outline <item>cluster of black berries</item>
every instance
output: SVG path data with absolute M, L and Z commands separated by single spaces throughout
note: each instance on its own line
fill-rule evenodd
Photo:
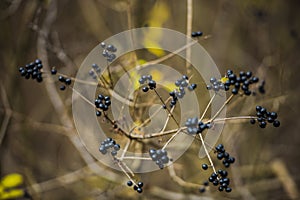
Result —
M 60 90 L 65 90 L 67 85 L 70 85 L 72 82 L 70 78 L 65 77 L 61 75 L 58 77 L 59 82 L 63 83 L 64 84 L 60 86 Z
M 265 128 L 267 124 L 268 123 L 272 123 L 274 127 L 278 127 L 280 126 L 280 122 L 281 121 L 277 120 L 277 113 L 275 112 L 268 112 L 267 109 L 261 106 L 256 106 L 256 111 L 257 111 L 256 115 L 257 117 L 255 120 L 254 118 L 250 120 L 251 125 L 252 124 L 255 124 L 256 120 L 258 121 L 259 125 L 261 128 Z
M 233 190 L 229 187 L 230 183 L 230 179 L 227 177 L 228 173 L 226 170 L 219 169 L 217 173 L 212 173 L 212 175 L 208 178 L 209 182 L 213 182 L 211 183 L 215 186 L 218 186 L 218 190 L 221 192 L 224 191 L 229 193 Z
M 252 76 L 252 72 L 250 71 L 246 72 L 242 71 L 240 71 L 239 75 L 234 74 L 232 70 L 228 70 L 227 72 L 227 76 L 228 80 L 224 83 L 225 87 L 225 91 L 228 86 L 234 86 L 234 87 L 231 91 L 234 95 L 238 94 L 238 93 L 241 88 L 244 92 L 244 94 L 248 96 L 251 95 L 252 91 L 250 89 L 249 91 L 249 86 L 254 83 L 257 83 L 259 80 L 259 78 L 254 76 Z
M 33 78 L 31 79 L 35 80 L 34 79 L 38 82 L 42 82 L 43 81 L 41 69 L 43 68 L 42 61 L 40 59 L 36 59 L 35 61 L 25 65 L 25 67 L 20 67 L 19 69 L 20 75 L 25 77 L 27 79 Z
M 223 90 L 227 91 L 229 90 L 229 86 L 226 85 L 226 87 L 224 83 L 221 82 L 223 81 L 218 80 L 214 77 L 213 76 L 210 80 L 210 84 L 207 85 L 207 89 L 210 90 L 214 90 L 212 91 L 218 92 L 219 90 Z
M 224 146 L 221 144 L 220 144 L 215 147 L 215 153 L 217 153 L 217 158 L 220 160 L 224 159 L 223 160 L 222 162 L 223 164 L 226 168 L 230 167 L 230 164 L 233 164 L 235 162 L 235 158 L 231 156 L 230 155 L 227 151 L 226 153 Z
M 152 76 L 150 75 L 144 75 L 139 79 L 139 83 L 142 85 L 146 83 L 148 83 L 148 86 L 144 86 L 142 89 L 143 92 L 148 92 L 150 88 L 150 90 L 152 90 L 156 88 L 156 83 L 153 79 L 152 81 Z
M 97 98 L 95 100 L 95 106 L 103 111 L 107 111 L 110 105 L 111 105 L 111 101 L 109 96 L 105 96 L 101 94 L 99 94 Z M 96 112 L 96 116 L 101 116 L 101 113 L 98 109 Z
M 101 68 L 96 64 L 92 64 L 92 67 L 90 71 L 89 70 L 89 74 L 93 79 L 97 79 L 97 74 L 100 74 L 101 72 Z
M 107 150 L 111 149 L 111 154 L 112 156 L 116 156 L 118 151 L 120 150 L 120 145 L 116 143 L 116 141 L 111 138 L 107 138 L 102 142 L 101 143 L 101 144 L 99 148 L 99 151 L 104 155 L 109 151 Z
M 164 164 L 167 164 L 170 160 L 167 154 L 167 151 L 163 149 L 160 150 L 150 149 L 149 152 L 151 159 L 158 165 L 160 169 L 163 169 L 164 168 Z
M 199 37 L 203 35 L 203 32 L 199 31 L 195 31 L 197 32 L 192 32 L 191 35 L 191 37 Z
M 103 50 L 102 55 L 106 58 L 108 62 L 112 62 L 116 57 L 116 55 L 114 54 L 117 50 L 117 48 L 112 45 L 111 44 L 107 45 L 103 42 L 99 45 L 105 50 Z
M 133 187 L 133 189 L 139 193 L 142 193 L 143 192 L 142 188 L 144 184 L 142 184 L 144 183 L 140 181 L 135 185 L 133 186 L 133 185 L 134 184 L 131 180 L 127 182 L 127 184 L 130 188 L 132 185 Z
M 185 125 L 187 128 L 187 130 L 188 134 L 192 134 L 193 135 L 198 133 L 202 133 L 205 129 L 209 129 L 211 126 L 211 124 L 209 123 L 203 123 L 202 121 L 198 122 L 198 118 L 196 117 L 192 118 L 188 118 L 185 124 Z
M 186 75 L 183 75 L 182 78 L 175 81 L 175 86 L 177 86 L 177 88 L 173 91 L 168 94 L 173 98 L 170 103 L 170 107 L 171 107 L 175 106 L 178 100 L 179 99 L 183 98 L 186 93 L 185 92 L 185 88 L 188 88 L 189 91 L 194 91 L 192 90 L 196 89 L 197 85 L 193 83 L 191 84 L 189 83 L 188 78 Z

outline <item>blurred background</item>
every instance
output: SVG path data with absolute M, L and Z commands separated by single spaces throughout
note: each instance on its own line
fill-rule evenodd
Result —
M 116 0 L 112 1 L 100 0 L 51 0 L 35 0 L 31 1 L 15 0 L 1 0 L 0 5 L 0 41 L 1 52 L 0 61 L 1 65 L 0 82 L 1 95 L 0 106 L 0 177 L 16 172 L 22 174 L 25 180 L 24 186 L 35 199 L 169 199 L 299 199 L 300 176 L 299 169 L 300 165 L 299 104 L 299 96 L 300 88 L 297 82 L 300 69 L 300 23 L 299 2 L 290 0 L 283 1 L 279 0 L 270 1 L 264 0 L 213 0 L 209 1 L 199 0 L 190 1 L 152 0 L 143 1 L 135 0 Z M 61 73 L 74 76 L 85 57 L 100 42 L 113 35 L 131 28 L 146 26 L 158 26 L 172 29 L 187 34 L 187 16 L 192 18 L 192 31 L 202 31 L 211 38 L 199 41 L 209 53 L 220 69 L 221 73 L 225 73 L 228 68 L 245 71 L 250 70 L 266 82 L 264 95 L 257 95 L 228 106 L 228 116 L 255 114 L 255 105 L 261 105 L 272 111 L 277 111 L 281 122 L 280 128 L 269 127 L 263 130 L 248 123 L 226 123 L 220 140 L 237 161 L 230 170 L 233 192 L 229 194 L 217 192 L 215 187 L 203 194 L 178 185 L 168 174 L 166 170 L 137 175 L 145 182 L 144 194 L 138 194 L 124 184 L 126 180 L 120 172 L 108 168 L 96 162 L 86 151 L 80 142 L 73 124 L 71 111 L 72 95 L 71 91 L 60 92 L 53 83 L 45 81 L 41 84 L 26 80 L 19 76 L 18 67 L 30 62 L 37 58 L 42 60 L 46 69 L 55 65 Z M 201 165 L 205 160 L 198 160 L 196 148 L 191 148 L 175 165 L 176 172 L 184 180 L 200 184 L 211 174 L 201 171 Z M 188 12 L 188 7 L 193 13 Z

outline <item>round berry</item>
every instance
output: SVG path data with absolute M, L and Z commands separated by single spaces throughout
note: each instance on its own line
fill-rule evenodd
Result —
M 127 184 L 130 188 L 133 184 L 133 182 L 132 181 L 128 181 Z
M 254 119 L 250 119 L 250 123 L 253 124 L 255 124 L 256 120 Z
M 273 126 L 275 127 L 279 127 L 280 125 L 280 121 L 276 120 L 273 122 Z
M 142 90 L 143 92 L 147 92 L 149 89 L 149 87 L 143 87 Z
M 64 85 L 61 85 L 60 88 L 60 90 L 64 91 L 66 88 Z
M 203 187 L 202 186 L 199 190 L 200 193 L 204 193 L 205 192 L 205 188 Z
M 259 123 L 259 125 L 261 128 L 265 128 L 267 124 L 265 123 L 267 122 L 263 121 Z
M 71 83 L 71 79 L 70 78 L 66 78 L 68 79 L 65 79 L 65 83 L 68 85 L 72 84 Z
M 57 70 L 54 68 L 51 69 L 51 74 L 54 75 L 57 73 Z
M 206 164 L 202 164 L 202 168 L 203 170 L 207 170 L 208 169 L 208 165 Z
M 142 193 L 143 192 L 142 188 L 138 187 L 137 190 L 138 193 Z
M 275 112 L 271 112 L 270 114 L 270 118 L 271 117 L 274 119 L 278 118 L 277 117 L 277 113 Z
M 101 112 L 100 111 L 96 111 L 96 116 L 99 116 L 97 117 L 101 116 Z
M 114 150 L 116 150 L 116 151 L 120 150 L 120 145 L 119 144 L 115 144 L 114 146 Z
M 232 89 L 232 94 L 234 94 L 234 95 L 238 94 L 238 90 L 235 88 Z
M 142 183 L 141 181 L 137 183 L 138 187 L 142 188 L 143 186 L 143 181 Z

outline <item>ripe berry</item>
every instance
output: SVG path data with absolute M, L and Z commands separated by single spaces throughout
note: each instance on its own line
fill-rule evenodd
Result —
M 208 169 L 208 165 L 206 164 L 202 164 L 202 169 L 207 170 Z
M 273 122 L 273 126 L 275 127 L 279 127 L 280 125 L 280 121 L 276 120 Z
M 54 75 L 57 73 L 57 70 L 54 68 L 51 69 L 51 74 Z
M 133 182 L 132 181 L 128 181 L 127 184 L 130 188 L 133 184 Z
M 146 92 L 150 89 L 147 87 L 143 87 L 142 90 L 144 92 Z
M 202 193 L 206 192 L 205 191 L 205 189 L 206 188 L 203 187 L 199 188 L 199 192 Z
M 143 192 L 142 188 L 139 188 L 138 186 L 137 191 L 138 193 L 142 193 Z
M 255 124 L 256 120 L 254 119 L 250 119 L 250 123 L 253 124 Z
M 137 184 L 141 189 L 143 186 L 143 182 L 138 182 Z
M 65 80 L 66 85 L 70 85 L 71 83 L 71 79 L 68 78 L 66 79 Z

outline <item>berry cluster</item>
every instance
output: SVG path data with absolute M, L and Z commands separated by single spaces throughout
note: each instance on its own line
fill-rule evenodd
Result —
M 97 79 L 97 74 L 100 74 L 101 72 L 101 68 L 96 64 L 92 64 L 92 67 L 90 71 L 89 70 L 89 74 L 93 79 Z
M 197 85 L 193 83 L 194 84 L 189 84 L 188 77 L 185 75 L 183 75 L 182 78 L 175 81 L 175 85 L 177 88 L 173 91 L 168 94 L 173 98 L 170 103 L 170 107 L 171 107 L 175 106 L 178 100 L 179 97 L 179 99 L 183 98 L 186 93 L 185 92 L 185 88 L 188 88 L 189 91 L 194 91 L 192 90 L 196 89 Z
M 127 182 L 127 184 L 129 187 L 133 186 L 133 189 L 139 193 L 142 193 L 143 192 L 142 188 L 144 184 L 142 183 L 144 182 L 139 181 L 138 183 L 134 185 L 134 184 L 131 180 Z
M 150 149 L 149 152 L 151 159 L 158 165 L 160 169 L 163 169 L 164 168 L 164 164 L 167 164 L 170 160 L 167 154 L 167 151 L 163 149 L 160 150 Z
M 214 77 L 213 76 L 210 80 L 210 84 L 207 85 L 207 89 L 210 90 L 214 90 L 212 91 L 218 92 L 219 90 L 223 90 L 227 91 L 229 90 L 229 86 L 227 85 L 225 86 L 223 82 L 220 80 L 218 80 Z
M 256 106 L 256 111 L 257 111 L 256 115 L 257 117 L 255 120 L 254 118 L 250 120 L 251 125 L 252 124 L 255 124 L 256 120 L 258 121 L 259 125 L 261 128 L 265 128 L 267 124 L 268 123 L 272 123 L 274 127 L 278 127 L 280 126 L 280 122 L 281 121 L 277 120 L 277 113 L 275 112 L 268 112 L 267 109 L 261 106 Z
M 217 154 L 217 158 L 220 160 L 224 159 L 223 160 L 222 162 L 223 164 L 226 168 L 230 167 L 230 164 L 233 164 L 235 162 L 235 158 L 231 156 L 230 155 L 227 151 L 226 153 L 224 146 L 221 144 L 220 144 L 215 147 L 215 151 Z
M 152 81 L 152 76 L 150 75 L 143 75 L 139 80 L 139 82 L 141 85 L 147 83 L 148 83 L 148 86 L 144 86 L 142 89 L 143 92 L 148 92 L 150 88 L 150 90 L 152 90 L 156 88 L 156 83 L 153 79 Z
M 27 79 L 33 78 L 31 79 L 35 80 L 34 79 L 38 82 L 43 82 L 42 73 L 41 69 L 43 68 L 42 61 L 40 59 L 36 59 L 35 61 L 25 65 L 25 67 L 20 67 L 19 70 L 21 76 L 23 76 Z
M 104 49 L 102 53 L 103 56 L 106 57 L 106 58 L 108 62 L 112 62 L 116 57 L 116 55 L 114 54 L 117 50 L 117 48 L 112 45 L 111 44 L 107 45 L 103 42 L 101 42 L 100 46 Z
M 120 145 L 116 143 L 116 141 L 111 138 L 107 138 L 102 142 L 101 143 L 101 144 L 99 148 L 99 151 L 104 155 L 109 151 L 107 150 L 112 149 L 111 151 L 111 155 L 114 156 L 116 156 L 118 151 L 120 150 Z
M 202 121 L 198 122 L 198 118 L 196 117 L 192 118 L 188 118 L 185 124 L 186 128 L 187 126 L 187 131 L 188 133 L 194 135 L 192 134 L 202 133 L 205 129 L 209 129 L 211 126 L 211 124 L 209 123 L 203 123 Z
M 257 83 L 259 80 L 259 78 L 254 76 L 252 76 L 252 72 L 250 71 L 246 72 L 242 71 L 239 72 L 239 75 L 234 74 L 232 70 L 228 70 L 227 72 L 227 76 L 228 80 L 225 81 L 224 85 L 230 87 L 228 86 L 233 86 L 235 87 L 231 90 L 232 94 L 237 95 L 240 89 L 241 88 L 244 92 L 244 94 L 248 96 L 251 95 L 252 91 L 250 89 L 249 91 L 249 86 L 254 83 Z
M 199 31 L 195 31 L 197 32 L 192 32 L 191 35 L 191 37 L 199 37 L 203 35 L 203 32 Z
M 59 82 L 63 83 L 64 84 L 60 86 L 60 90 L 65 90 L 67 85 L 70 85 L 72 82 L 70 78 L 65 77 L 61 75 L 58 77 Z
M 218 189 L 220 192 L 224 191 L 229 193 L 230 192 L 233 190 L 229 187 L 230 183 L 230 179 L 226 176 L 228 176 L 228 172 L 225 170 L 219 169 L 217 173 L 212 173 L 208 180 L 215 186 L 219 186 Z
M 95 100 L 95 106 L 103 111 L 107 111 L 110 105 L 111 105 L 111 101 L 109 96 L 105 96 L 101 94 L 99 94 L 97 98 Z M 96 112 L 96 116 L 101 116 L 101 113 L 98 109 Z

